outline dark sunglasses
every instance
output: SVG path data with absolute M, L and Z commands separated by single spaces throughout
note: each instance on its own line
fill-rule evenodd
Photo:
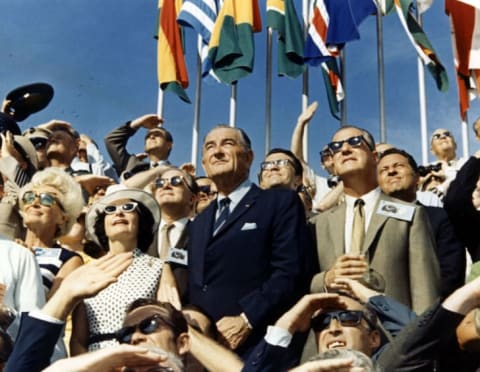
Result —
M 447 131 L 443 131 L 445 132 L 437 133 L 433 134 L 432 137 L 432 141 L 433 139 L 437 140 L 443 137 L 452 137 L 452 136 L 451 132 Z
M 134 202 L 129 202 L 119 205 L 107 205 L 103 208 L 105 213 L 110 215 L 115 213 L 119 210 L 122 212 L 126 213 L 130 213 L 134 211 L 138 207 L 138 203 Z
M 219 193 L 216 191 L 212 191 L 210 185 L 205 185 L 203 186 L 198 186 L 198 194 L 202 193 L 210 197 L 215 196 Z
M 266 161 L 262 162 L 261 165 L 261 169 L 264 170 L 269 170 L 275 167 L 286 167 L 289 163 L 290 165 L 290 160 L 286 159 L 277 159 L 279 160 Z
M 183 184 L 185 179 L 181 176 L 174 176 L 169 179 L 167 178 L 157 178 L 155 181 L 155 187 L 158 188 L 162 188 L 168 184 L 169 184 L 174 187 L 176 187 Z M 191 189 L 189 185 L 185 181 L 185 185 L 190 189 Z
M 312 319 L 311 326 L 314 331 L 319 332 L 323 330 L 329 326 L 332 319 L 336 319 L 342 326 L 347 327 L 355 327 L 359 325 L 362 319 L 365 319 L 368 324 L 371 328 L 374 328 L 363 312 L 359 310 L 343 310 L 339 311 L 335 311 L 321 314 Z
M 29 191 L 25 192 L 22 198 L 23 203 L 27 205 L 34 203 L 34 202 L 38 197 L 39 203 L 43 206 L 45 206 L 50 208 L 54 205 L 57 204 L 60 208 L 60 209 L 64 210 L 62 205 L 61 204 L 55 196 L 49 193 L 40 193 L 38 194 L 32 191 Z
M 174 326 L 169 322 L 160 314 L 155 314 L 151 316 L 144 319 L 135 325 L 124 327 L 116 332 L 116 338 L 119 343 L 131 343 L 133 334 L 135 333 L 137 329 L 143 334 L 146 335 L 152 334 L 154 332 L 162 326 L 165 326 L 173 330 Z
M 348 143 L 349 146 L 354 147 L 359 147 L 361 144 L 363 139 L 367 145 L 370 149 L 370 147 L 363 137 L 363 135 L 357 135 L 359 136 L 354 136 L 349 138 L 345 140 L 337 141 L 333 141 L 331 142 L 327 145 L 332 154 L 334 154 L 338 152 L 342 149 L 344 143 Z
M 47 143 L 47 139 L 43 138 L 30 138 L 30 140 L 32 143 L 35 149 L 38 150 L 45 148 L 45 147 Z

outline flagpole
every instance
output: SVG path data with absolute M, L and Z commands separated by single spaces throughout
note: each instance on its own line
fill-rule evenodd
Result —
M 302 77 L 302 112 L 305 111 L 308 106 L 309 96 L 309 69 L 307 65 Z M 304 41 L 306 38 L 308 30 L 309 14 L 309 5 L 308 0 L 302 0 L 302 11 L 304 27 Z M 309 126 L 307 125 L 304 130 L 303 141 L 303 156 L 306 163 L 308 163 L 308 136 Z
M 267 154 L 270 149 L 271 145 L 271 113 L 272 91 L 272 30 L 269 26 L 267 29 L 267 42 L 266 75 L 266 96 L 265 100 L 266 104 L 265 119 L 265 154 Z
M 231 85 L 230 107 L 229 120 L 229 124 L 232 128 L 236 126 L 236 110 L 237 90 L 237 82 L 233 82 Z
M 462 156 L 467 159 L 469 155 L 469 141 L 468 114 L 466 113 L 464 118 L 461 123 L 462 133 L 462 141 L 463 147 L 462 145 L 463 152 Z
M 420 120 L 422 152 L 422 164 L 428 164 L 428 139 L 427 116 L 426 100 L 425 79 L 425 73 L 423 61 L 418 56 L 417 60 L 418 72 L 419 95 L 420 115 Z M 422 26 L 422 15 L 418 11 L 417 16 L 417 20 L 420 26 Z
M 163 110 L 164 98 L 163 91 L 159 84 L 158 89 L 157 108 L 157 114 L 159 117 L 163 117 Z
M 341 103 L 341 125 L 344 126 L 347 124 L 347 108 L 346 79 L 346 46 L 347 48 L 346 44 L 342 49 L 340 53 L 341 69 L 341 76 L 340 78 L 341 82 L 344 92 L 345 92 L 344 97 Z
M 198 142 L 199 136 L 199 124 L 200 118 L 201 96 L 202 72 L 202 62 L 200 52 L 201 51 L 202 39 L 200 35 L 198 37 L 197 69 L 196 84 L 195 97 L 194 116 L 192 132 L 192 145 L 191 162 L 196 169 L 197 165 Z
M 384 65 L 383 42 L 383 22 L 382 17 L 383 17 L 380 5 L 377 1 L 376 3 L 377 11 L 377 50 L 378 72 L 378 83 L 379 105 L 380 127 L 380 142 L 386 142 L 386 135 L 385 112 L 384 85 Z

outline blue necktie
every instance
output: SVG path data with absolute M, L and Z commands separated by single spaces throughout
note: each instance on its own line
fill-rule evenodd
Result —
M 219 212 L 220 212 L 218 217 L 216 220 L 214 226 L 213 235 L 214 237 L 225 223 L 229 215 L 229 205 L 231 201 L 228 197 L 219 201 L 220 207 Z

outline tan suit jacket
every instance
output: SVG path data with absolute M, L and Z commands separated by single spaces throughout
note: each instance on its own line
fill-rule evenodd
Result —
M 438 262 L 435 253 L 435 241 L 425 211 L 421 206 L 403 202 L 381 193 L 374 210 L 364 241 L 363 252 L 368 251 L 370 264 L 372 268 L 382 274 L 386 281 L 386 287 L 385 294 L 409 306 L 417 313 L 423 312 L 440 295 L 440 274 Z M 326 271 L 332 267 L 337 257 L 345 253 L 344 241 L 346 208 L 344 203 L 314 217 L 311 221 L 315 224 L 317 248 L 320 270 L 313 278 L 311 284 L 311 292 L 324 292 L 324 276 Z M 377 210 L 380 200 L 410 205 L 415 208 L 412 221 L 406 221 L 378 214 Z

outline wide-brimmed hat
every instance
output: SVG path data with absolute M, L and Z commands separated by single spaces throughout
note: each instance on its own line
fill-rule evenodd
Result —
M 44 83 L 34 83 L 19 87 L 11 91 L 7 94 L 6 99 L 10 101 L 5 110 L 9 114 L 17 121 L 23 121 L 30 115 L 43 109 L 47 106 L 53 97 L 54 93 L 53 87 L 51 85 Z
M 121 188 L 121 185 L 115 185 L 107 189 L 107 195 L 95 202 L 87 213 L 85 222 L 88 233 L 89 232 L 91 239 L 101 246 L 101 244 L 95 232 L 95 228 L 94 227 L 98 217 L 99 213 L 103 212 L 104 207 L 118 200 L 128 199 L 136 202 L 142 205 L 149 210 L 153 217 L 154 222 L 151 228 L 151 233 L 153 234 L 157 231 L 160 221 L 160 208 L 156 200 L 148 193 L 139 189 L 135 189 Z

